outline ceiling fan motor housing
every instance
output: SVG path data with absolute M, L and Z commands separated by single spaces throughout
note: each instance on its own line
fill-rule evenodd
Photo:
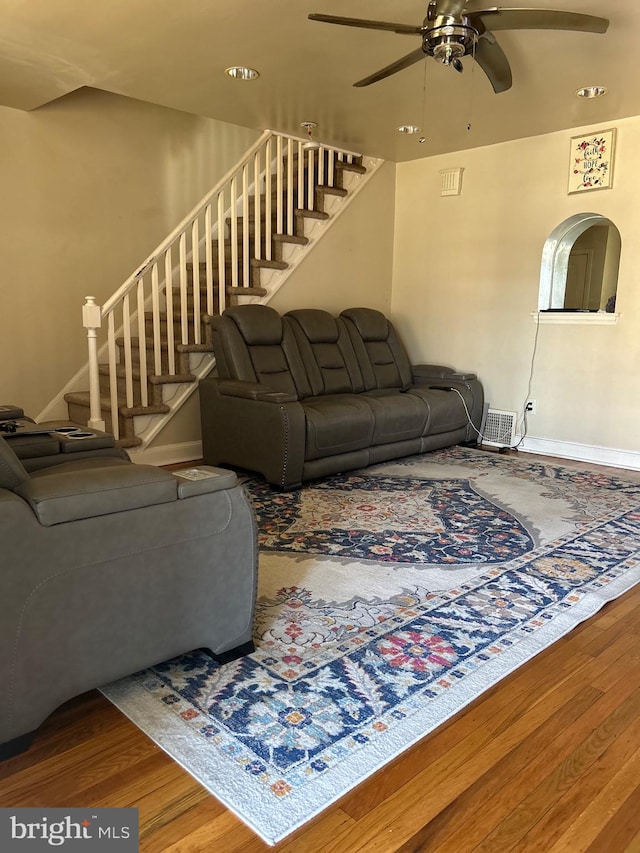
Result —
M 465 18 L 458 20 L 449 16 L 440 16 L 432 26 L 425 20 L 425 29 L 423 33 L 423 50 L 426 54 L 435 58 L 447 66 L 452 64 L 464 56 L 472 53 L 480 34 L 478 30 L 471 25 L 469 19 Z

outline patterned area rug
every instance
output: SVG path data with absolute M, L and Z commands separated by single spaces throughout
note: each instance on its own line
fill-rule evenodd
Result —
M 107 687 L 104 694 L 268 843 L 276 843 L 496 683 L 640 580 L 640 485 L 607 475 L 456 447 L 327 479 L 294 493 L 278 493 L 259 481 L 247 481 L 261 529 L 260 588 L 256 619 L 256 653 L 221 667 L 200 653 L 191 653 Z

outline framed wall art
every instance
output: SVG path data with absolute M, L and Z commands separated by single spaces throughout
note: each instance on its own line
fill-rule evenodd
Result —
M 604 189 L 612 187 L 616 128 L 610 128 L 571 138 L 568 194 L 577 193 L 599 189 Z

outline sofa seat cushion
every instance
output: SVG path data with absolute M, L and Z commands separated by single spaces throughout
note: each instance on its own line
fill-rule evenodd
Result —
M 372 409 L 360 395 L 344 394 L 309 397 L 302 401 L 306 423 L 306 440 L 305 459 L 310 460 L 370 447 L 373 441 L 375 423 Z
M 459 395 L 454 391 L 433 390 L 428 387 L 413 386 L 408 393 L 418 397 L 426 403 L 429 409 L 430 417 L 425 434 L 438 434 L 463 428 L 468 424 L 468 417 Z
M 420 396 L 404 393 L 398 390 L 387 389 L 367 392 L 359 396 L 371 407 L 374 417 L 375 424 L 372 444 L 377 445 L 403 441 L 422 436 L 428 427 L 429 415 L 429 409 L 425 402 Z

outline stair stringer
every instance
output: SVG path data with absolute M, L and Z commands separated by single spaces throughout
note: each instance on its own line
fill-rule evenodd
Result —
M 342 185 L 349 193 L 343 198 L 331 196 L 325 198 L 324 207 L 330 218 L 324 220 L 306 220 L 304 228 L 309 242 L 305 245 L 288 244 L 283 246 L 282 257 L 289 265 L 286 270 L 260 269 L 260 284 L 268 291 L 266 296 L 238 296 L 242 303 L 268 303 L 283 285 L 302 260 L 336 222 L 352 201 L 378 170 L 384 161 L 380 158 L 362 157 L 362 165 L 367 169 L 364 174 L 345 171 Z M 150 457 L 157 454 L 149 446 L 197 389 L 199 380 L 207 376 L 215 367 L 215 357 L 209 352 L 189 353 L 190 372 L 195 376 L 195 381 L 187 383 L 174 383 L 163 385 L 163 403 L 170 408 L 168 413 L 137 416 L 133 418 L 135 435 L 141 439 L 141 445 L 127 449 L 133 460 L 140 462 L 150 461 Z

